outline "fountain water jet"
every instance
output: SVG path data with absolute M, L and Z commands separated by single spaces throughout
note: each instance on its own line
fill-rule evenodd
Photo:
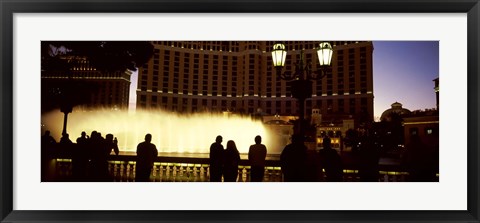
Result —
M 185 153 L 209 153 L 209 148 L 217 135 L 222 135 L 224 147 L 228 140 L 234 140 L 240 153 L 248 153 L 249 146 L 254 143 L 254 137 L 259 134 L 263 139 L 262 143 L 266 144 L 269 154 L 280 154 L 285 145 L 285 140 L 270 130 L 260 121 L 245 117 L 230 115 L 207 113 L 200 113 L 185 115 L 159 110 L 139 110 L 135 112 L 117 111 L 102 109 L 91 111 L 75 111 L 69 115 L 67 132 L 73 142 L 84 130 L 89 136 L 92 131 L 102 132 L 102 137 L 109 133 L 118 138 L 120 151 L 135 152 L 137 144 L 144 140 L 145 133 L 152 133 L 152 141 L 160 152 Z M 54 111 L 42 115 L 42 124 L 44 128 L 50 130 L 53 137 L 59 141 L 61 134 L 63 122 L 63 114 L 59 111 Z

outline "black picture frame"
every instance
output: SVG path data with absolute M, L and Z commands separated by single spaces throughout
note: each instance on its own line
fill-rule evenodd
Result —
M 480 7 L 479 0 L 411 0 L 407 1 L 389 0 L 380 1 L 374 0 L 307 0 L 303 1 L 287 0 L 260 0 L 256 1 L 240 0 L 223 1 L 219 0 L 145 0 L 141 1 L 129 0 L 97 0 L 83 1 L 53 0 L 0 0 L 1 20 L 1 38 L 0 47 L 2 51 L 0 63 L 1 71 L 0 79 L 1 87 L 1 102 L 0 169 L 0 218 L 2 222 L 74 222 L 138 222 L 253 222 L 360 222 L 383 221 L 408 222 L 480 222 L 479 211 L 479 162 L 480 158 L 478 150 L 479 126 L 478 111 L 480 103 L 478 103 L 480 82 L 479 76 L 479 17 Z M 13 13 L 81 13 L 79 12 L 100 13 L 168 13 L 188 13 L 195 12 L 206 13 L 318 13 L 322 12 L 335 13 L 467 13 L 468 29 L 468 143 L 468 208 L 464 211 L 214 211 L 61 211 L 23 211 L 13 210 L 13 130 L 13 68 Z

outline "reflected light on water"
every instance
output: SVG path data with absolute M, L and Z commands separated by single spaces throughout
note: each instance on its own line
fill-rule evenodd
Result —
M 89 136 L 93 130 L 100 132 L 104 138 L 109 132 L 118 138 L 119 150 L 135 152 L 137 144 L 144 141 L 144 136 L 148 133 L 152 134 L 152 141 L 160 152 L 197 153 L 209 153 L 209 147 L 214 141 L 217 135 L 222 135 L 224 148 L 228 140 L 234 140 L 240 153 L 248 153 L 249 146 L 254 144 L 254 137 L 258 135 L 262 136 L 262 143 L 266 145 L 269 154 L 279 154 L 285 145 L 282 140 L 268 130 L 261 121 L 239 116 L 219 114 L 203 113 L 184 115 L 158 110 L 138 110 L 134 112 L 105 110 L 99 109 L 94 111 L 82 112 L 74 111 L 68 115 L 67 132 L 74 143 L 84 130 Z M 63 113 L 57 110 L 42 115 L 43 130 L 50 130 L 53 137 L 59 142 L 63 126 Z

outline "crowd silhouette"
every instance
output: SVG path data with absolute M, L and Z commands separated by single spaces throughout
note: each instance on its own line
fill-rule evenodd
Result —
M 223 138 L 220 134 L 216 138 L 215 142 L 211 144 L 209 157 L 210 163 L 210 181 L 213 182 L 222 182 L 237 182 L 239 177 L 239 172 L 240 154 L 234 141 L 230 139 L 227 143 L 225 150 L 222 144 Z M 255 143 L 249 147 L 248 160 L 251 167 L 251 182 L 259 182 L 263 181 L 265 169 L 265 161 L 267 153 L 267 149 L 265 145 L 261 143 L 261 136 L 257 136 L 254 138 Z
M 87 181 L 98 182 L 113 181 L 108 170 L 108 158 L 113 151 L 115 155 L 119 155 L 118 140 L 111 134 L 107 134 L 104 138 L 100 132 L 94 131 L 89 136 L 84 132 L 76 139 L 76 143 L 73 143 L 70 139 L 68 134 L 63 134 L 58 144 L 50 134 L 50 131 L 47 130 L 41 139 L 42 159 L 42 181 L 51 181 L 49 173 L 48 173 L 50 162 L 55 156 L 62 157 L 70 157 L 72 161 L 72 181 Z
M 109 168 L 108 159 L 112 156 L 119 155 L 118 140 L 111 134 L 107 134 L 104 138 L 100 132 L 92 131 L 90 136 L 83 131 L 74 144 L 67 133 L 63 134 L 58 144 L 47 129 L 41 139 L 41 181 L 52 181 L 49 173 L 52 169 L 51 159 L 59 157 L 71 157 L 72 169 L 72 181 L 106 182 L 113 181 Z M 280 155 L 280 165 L 284 182 L 340 182 L 344 181 L 345 157 L 332 147 L 331 139 L 327 137 L 323 138 L 322 150 L 308 149 L 305 143 L 305 137 L 294 133 L 291 138 L 291 143 L 285 146 Z M 433 148 L 424 144 L 418 135 L 412 135 L 410 143 L 406 145 L 406 151 L 404 155 L 402 164 L 408 173 L 406 181 L 421 182 L 438 181 L 438 148 Z M 227 140 L 226 148 L 222 145 L 223 139 L 219 134 L 210 146 L 209 161 L 209 182 L 237 182 L 240 178 L 239 166 L 241 161 L 240 154 L 234 140 Z M 378 145 L 366 134 L 360 138 L 359 144 L 348 163 L 358 170 L 357 181 L 368 182 L 378 182 L 380 178 L 379 169 L 380 154 Z M 159 153 L 156 147 L 152 142 L 152 134 L 146 134 L 144 141 L 138 144 L 136 154 L 135 182 L 149 182 L 154 164 Z M 250 182 L 264 182 L 267 152 L 267 148 L 262 142 L 262 137 L 258 135 L 254 139 L 254 143 L 249 147 L 247 163 L 250 167 Z

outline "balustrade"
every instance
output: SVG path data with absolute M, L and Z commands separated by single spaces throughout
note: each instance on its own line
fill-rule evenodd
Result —
M 209 182 L 209 162 L 208 158 L 158 157 L 152 169 L 152 173 L 150 179 L 151 182 Z M 135 156 L 111 156 L 108 162 L 108 167 L 110 174 L 114 182 L 135 182 Z M 72 164 L 71 159 L 62 158 L 60 159 L 53 159 L 54 163 L 55 171 L 49 171 L 55 173 L 55 176 L 48 178 L 54 181 L 69 181 L 72 177 Z M 403 171 L 398 167 L 381 166 L 381 171 L 379 171 L 379 182 L 402 182 L 407 180 L 408 176 L 408 172 Z M 278 160 L 267 160 L 263 182 L 283 182 L 282 173 Z M 239 167 L 238 182 L 250 182 L 250 167 L 247 160 L 241 160 Z M 356 182 L 360 181 L 358 170 L 350 168 L 344 169 L 344 182 Z

